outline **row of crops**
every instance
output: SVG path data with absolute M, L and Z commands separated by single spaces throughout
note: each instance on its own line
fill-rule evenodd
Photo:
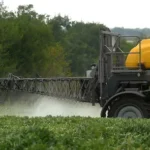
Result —
M 137 149 L 142 150 L 146 150 L 150 148 L 150 120 L 142 120 L 138 119 L 134 120 L 116 119 L 107 119 L 84 117 L 86 118 L 80 117 L 56 117 L 48 116 L 43 118 L 41 117 L 30 118 L 26 117 L 19 117 L 5 116 L 0 118 L 0 150 L 132 150 Z

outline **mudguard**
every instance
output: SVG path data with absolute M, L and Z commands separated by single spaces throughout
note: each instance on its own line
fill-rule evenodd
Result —
M 106 117 L 106 112 L 108 108 L 108 107 L 113 100 L 120 96 L 123 96 L 126 95 L 124 96 L 128 95 L 132 96 L 130 95 L 134 96 L 138 96 L 142 98 L 145 98 L 145 95 L 143 93 L 135 91 L 123 91 L 125 92 L 121 92 L 116 94 L 109 98 L 103 107 L 101 113 L 101 117 Z

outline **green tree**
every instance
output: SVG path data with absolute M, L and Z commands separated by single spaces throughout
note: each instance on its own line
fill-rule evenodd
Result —
M 44 69 L 43 67 L 41 74 L 42 72 L 42 76 L 46 76 L 49 75 L 54 77 L 55 76 L 69 76 L 71 75 L 70 71 L 69 64 L 70 63 L 66 62 L 66 55 L 67 55 L 64 51 L 63 47 L 59 44 L 57 43 L 54 45 L 50 46 L 46 49 L 45 50 L 45 60 Z
M 68 54 L 68 60 L 72 63 L 70 64 L 72 73 L 77 76 L 81 76 L 85 75 L 85 71 L 89 68 L 92 63 L 96 63 L 99 57 L 99 42 L 100 44 L 99 37 L 99 30 L 101 29 L 106 30 L 106 28 L 104 25 L 100 24 L 90 23 L 76 22 L 72 22 L 71 26 L 66 33 L 64 44 L 64 46 Z
M 22 76 L 32 76 L 37 73 L 40 74 L 47 76 L 52 75 L 52 73 L 46 73 L 44 69 L 45 68 L 47 67 L 44 66 L 51 66 L 50 62 L 44 60 L 47 60 L 47 55 L 49 52 L 49 47 L 51 46 L 55 47 L 56 52 L 60 47 L 56 45 L 55 38 L 53 35 L 52 28 L 53 27 L 47 24 L 48 19 L 47 16 L 41 15 L 42 14 L 37 14 L 33 9 L 33 5 L 29 5 L 25 6 L 19 6 L 17 12 L 10 15 L 10 12 L 6 15 L 10 17 L 4 17 L 0 18 L 0 37 L 1 35 L 0 42 L 0 76 L 5 75 L 9 72 L 11 72 L 17 75 Z M 66 63 L 60 63 L 59 66 L 63 68 L 65 64 Z M 56 74 L 60 73 L 60 69 L 56 69 L 55 74 Z M 62 51 L 57 51 L 57 56 L 59 52 L 60 52 L 62 56 Z M 53 59 L 53 55 L 48 59 Z
M 129 52 L 136 44 L 136 42 L 129 42 L 125 39 L 122 39 L 120 42 L 120 47 L 123 51 L 124 52 Z

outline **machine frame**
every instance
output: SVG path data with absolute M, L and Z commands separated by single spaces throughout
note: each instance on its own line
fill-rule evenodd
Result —
M 149 113 L 149 108 L 150 110 L 149 104 L 150 96 L 149 98 L 150 92 L 150 70 L 148 70 L 144 69 L 143 65 L 141 62 L 141 40 L 139 37 L 135 36 L 123 36 L 111 33 L 106 31 L 102 31 L 100 35 L 100 54 L 99 73 L 98 78 L 99 76 L 100 90 L 100 103 L 102 107 L 101 116 L 102 117 L 118 117 L 133 118 L 137 117 L 144 118 L 149 118 L 150 114 Z M 135 53 L 132 54 L 135 55 L 139 55 L 139 64 L 138 68 L 134 69 L 129 69 L 125 67 L 125 60 L 127 55 L 133 53 L 131 52 L 124 52 L 120 47 L 120 42 L 121 38 L 125 38 L 128 37 L 133 37 L 138 39 L 139 48 L 139 52 Z M 114 36 L 114 42 L 113 44 L 112 40 Z M 106 110 L 108 114 L 106 116 Z M 115 57 L 115 62 L 114 60 Z

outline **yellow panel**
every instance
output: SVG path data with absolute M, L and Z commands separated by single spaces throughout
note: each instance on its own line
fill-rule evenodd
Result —
M 145 39 L 141 41 L 141 62 L 145 67 L 146 69 L 150 68 L 150 39 Z M 129 53 L 126 60 L 125 64 L 127 68 L 134 69 L 132 68 L 137 68 L 139 63 L 139 55 L 138 53 L 136 54 Z M 129 52 L 139 52 L 139 43 L 137 46 L 130 50 L 132 51 Z

